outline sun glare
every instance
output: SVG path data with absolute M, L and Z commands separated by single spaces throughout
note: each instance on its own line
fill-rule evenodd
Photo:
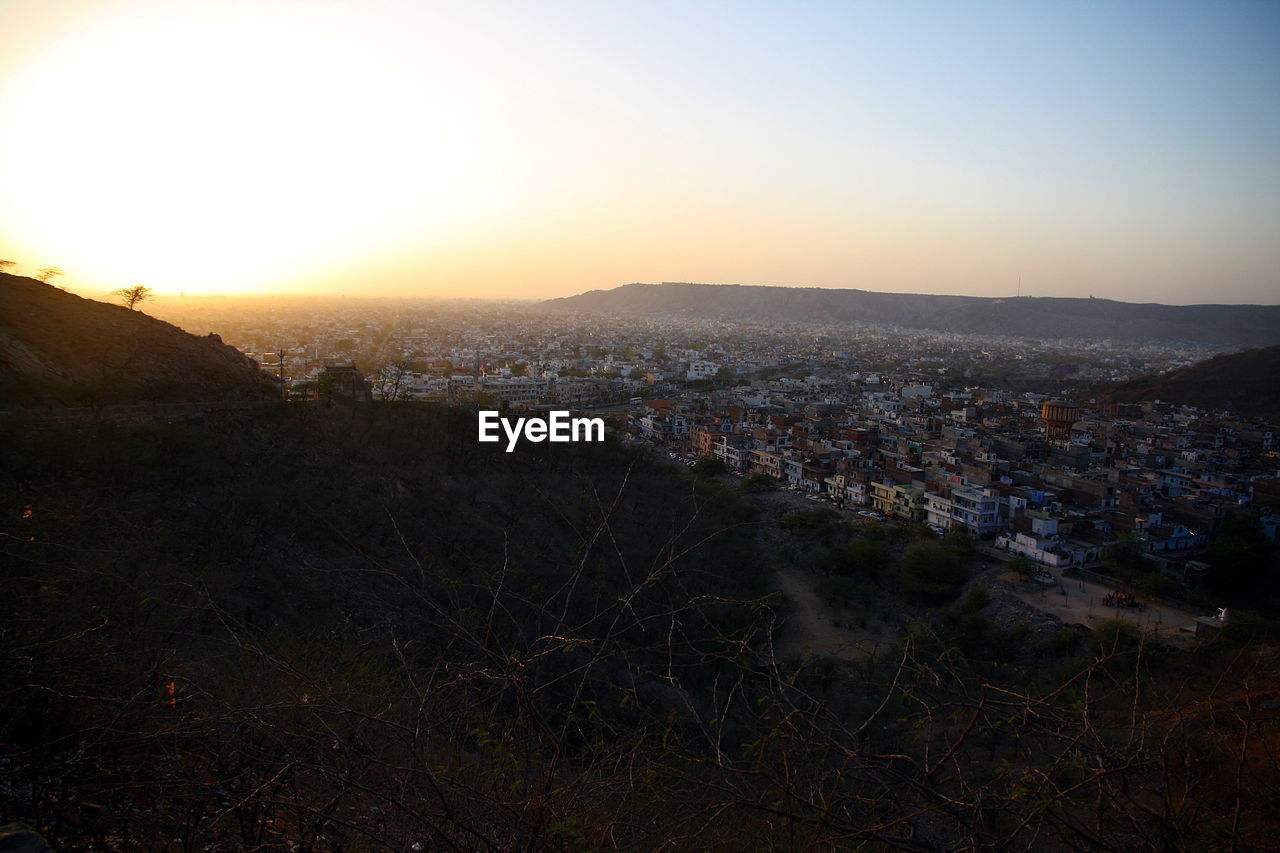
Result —
M 356 40 L 260 14 L 246 27 L 249 6 L 227 5 L 238 13 L 158 14 L 92 22 L 35 56 L 1 93 L 0 178 L 8 237 L 42 258 L 77 271 L 81 279 L 142 281 L 162 289 L 222 292 L 262 288 L 374 252 L 383 244 L 444 227 L 469 172 L 480 166 L 450 140 L 448 128 L 433 111 L 430 95 Z

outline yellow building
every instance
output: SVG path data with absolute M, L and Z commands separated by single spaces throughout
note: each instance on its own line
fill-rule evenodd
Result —
M 922 520 L 924 516 L 924 488 L 922 484 L 914 483 L 906 486 L 894 483 L 875 482 L 871 483 L 871 496 L 874 509 L 888 517 L 914 522 Z

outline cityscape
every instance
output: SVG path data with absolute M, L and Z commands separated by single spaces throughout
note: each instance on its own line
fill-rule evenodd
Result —
M 0 3 L 0 852 L 12 853 L 1237 853 L 1280 850 L 1280 93 L 1280 4 L 1254 2 L 970 3 L 504 0 L 5 0 Z
M 224 328 L 227 341 L 255 357 L 289 400 L 316 399 L 328 377 L 354 369 L 360 380 L 345 391 L 359 399 L 500 407 L 530 415 L 564 408 L 607 413 L 617 439 L 686 461 L 710 460 L 734 477 L 766 476 L 772 484 L 864 519 L 924 525 L 939 535 L 956 528 L 1046 568 L 1100 567 L 1104 551 L 1122 541 L 1138 543 L 1154 590 L 1183 582 L 1203 586 L 1204 551 L 1224 522 L 1242 506 L 1274 503 L 1280 456 L 1274 421 L 1157 400 L 1124 404 L 1085 395 L 1110 383 L 1185 367 L 1215 355 L 1213 348 L 1189 343 L 1116 344 L 1086 339 L 1030 340 L 887 328 L 659 318 L 558 316 L 527 304 L 307 300 L 272 305 L 172 304 L 158 312 L 195 331 Z M 1275 541 L 1280 515 L 1262 517 L 1266 538 Z

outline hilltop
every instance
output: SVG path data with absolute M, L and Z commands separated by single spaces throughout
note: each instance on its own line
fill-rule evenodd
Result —
M 215 335 L 198 337 L 137 310 L 86 299 L 26 277 L 0 273 L 0 400 L 5 405 L 57 405 L 269 399 L 275 392 L 265 381 L 254 362 Z
M 1189 405 L 1204 409 L 1231 409 L 1247 416 L 1280 417 L 1280 345 L 1213 357 L 1197 364 L 1159 375 L 1138 377 L 1105 389 L 1102 397 L 1117 402 L 1136 402 L 1144 400 L 1156 400 Z
M 876 324 L 974 334 L 987 334 L 1046 338 L 1069 337 L 1134 341 L 1186 341 L 1230 347 L 1280 344 L 1280 306 L 1240 305 L 1202 305 L 1176 306 L 1153 303 L 1128 303 L 1109 299 L 1040 297 L 999 298 L 887 293 L 861 290 L 677 283 L 631 284 L 543 302 L 540 307 L 546 311 L 616 314 L 662 314 L 694 317 Z

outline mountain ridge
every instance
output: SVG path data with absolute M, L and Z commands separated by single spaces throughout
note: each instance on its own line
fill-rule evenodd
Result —
M 1207 304 L 1178 306 L 1155 303 L 1130 303 L 1106 298 L 1042 297 L 991 297 L 892 293 L 855 289 L 665 282 L 658 284 L 633 283 L 606 290 L 599 289 L 540 303 L 539 310 L 621 314 L 666 314 L 691 317 L 863 323 L 959 333 L 1054 338 L 1089 338 L 1128 341 L 1185 341 L 1239 348 L 1280 344 L 1280 306 Z

